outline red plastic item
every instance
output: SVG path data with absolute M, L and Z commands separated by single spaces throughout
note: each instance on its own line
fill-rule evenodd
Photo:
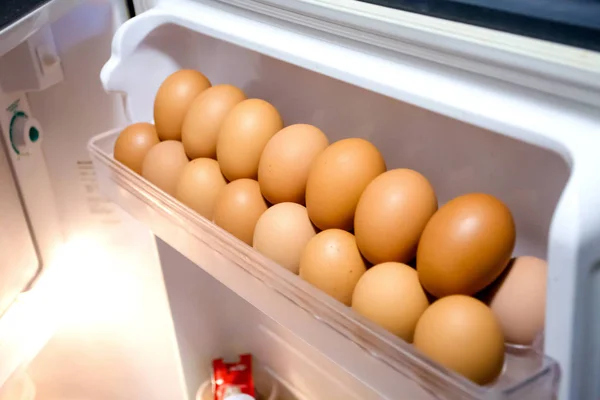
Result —
M 242 393 L 255 397 L 255 392 L 252 371 L 252 354 L 242 354 L 238 362 L 232 363 L 226 363 L 221 359 L 215 359 L 212 364 L 213 368 L 212 387 L 213 388 L 214 400 L 224 400 L 231 395 Z

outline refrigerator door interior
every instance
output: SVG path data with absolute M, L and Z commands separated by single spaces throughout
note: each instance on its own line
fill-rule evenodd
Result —
M 252 1 L 231 6 L 217 1 L 165 1 L 123 26 L 114 38 L 113 53 L 101 74 L 106 90 L 125 93 L 127 111 L 131 121 L 152 121 L 153 98 L 163 78 L 180 68 L 195 68 L 206 74 L 214 84 L 231 83 L 243 89 L 249 97 L 262 98 L 277 106 L 286 124 L 311 123 L 325 130 L 331 142 L 350 136 L 367 138 L 381 150 L 389 168 L 409 167 L 424 173 L 434 186 L 441 204 L 465 192 L 480 191 L 494 194 L 508 204 L 514 214 L 519 234 L 514 255 L 548 256 L 550 268 L 545 348 L 563 367 L 562 397 L 577 396 L 576 391 L 591 393 L 598 388 L 573 383 L 597 368 L 580 356 L 586 348 L 598 353 L 596 339 L 579 324 L 596 318 L 588 301 L 595 291 L 595 262 L 600 254 L 584 244 L 597 239 L 598 214 L 592 210 L 600 182 L 591 175 L 597 161 L 589 149 L 597 145 L 598 118 L 589 106 L 569 99 L 580 87 L 561 96 L 496 77 L 489 69 L 476 74 L 429 54 L 423 57 L 403 51 L 400 34 L 394 43 L 367 45 L 361 31 L 326 29 L 318 21 L 283 13 L 269 15 Z M 529 398 L 551 395 L 556 386 L 556 363 L 546 358 L 524 361 L 517 356 L 514 368 L 508 365 L 502 378 L 491 387 L 474 387 L 442 369 L 429 369 L 410 346 L 382 331 L 243 245 L 112 159 L 112 147 L 119 131 L 111 131 L 94 138 L 90 146 L 103 193 L 153 230 L 159 237 L 274 320 L 290 330 L 385 397 L 413 389 L 416 397 L 439 396 L 475 398 L 490 396 Z M 585 100 L 598 101 L 598 93 L 591 87 Z M 302 319 L 302 311 L 314 317 L 312 322 Z M 357 344 L 364 352 L 352 351 L 352 344 Z M 167 285 L 170 297 L 178 288 Z M 144 65 L 154 66 L 145 74 Z M 577 211 L 585 208 L 585 218 Z
M 42 341 L 40 337 L 22 353 L 27 370 L 0 366 L 0 383 L 13 372 L 12 385 L 36 388 L 38 400 L 73 399 L 194 399 L 210 377 L 210 360 L 250 352 L 255 356 L 259 392 L 268 399 L 488 398 L 538 399 L 555 393 L 559 372 L 555 361 L 532 350 L 507 352 L 507 366 L 500 380 L 488 388 L 478 386 L 422 358 L 411 346 L 352 312 L 210 224 L 112 159 L 113 140 L 128 122 L 152 120 L 152 103 L 159 84 L 170 73 L 181 68 L 198 68 L 214 82 L 236 84 L 250 97 L 264 98 L 277 106 L 286 123 L 312 123 L 325 130 L 331 142 L 349 136 L 365 137 L 381 149 L 389 168 L 408 167 L 426 174 L 436 189 L 440 204 L 464 192 L 483 191 L 499 196 L 513 210 L 519 234 L 515 255 L 548 256 L 550 269 L 545 351 L 563 365 L 562 399 L 598 392 L 590 378 L 599 372 L 598 317 L 593 311 L 600 285 L 594 265 L 600 254 L 584 243 L 597 243 L 600 217 L 595 204 L 597 162 L 590 150 L 600 145 L 594 135 L 600 123 L 588 105 L 600 103 L 594 87 L 580 84 L 593 73 L 584 60 L 580 74 L 566 74 L 572 66 L 538 59 L 526 68 L 518 64 L 518 53 L 488 62 L 498 54 L 475 39 L 463 48 L 476 58 L 448 50 L 462 47 L 461 42 L 432 31 L 423 36 L 412 36 L 414 26 L 382 20 L 389 10 L 369 5 L 377 14 L 359 14 L 307 1 L 267 8 L 250 1 L 135 1 L 137 7 L 159 6 L 120 26 L 128 19 L 125 2 L 102 0 L 47 3 L 66 6 L 29 45 L 52 38 L 63 76 L 50 86 L 41 83 L 4 94 L 9 105 L 16 94 L 43 129 L 42 153 L 52 194 L 45 196 L 23 194 L 26 203 L 47 197 L 54 199 L 64 241 L 45 280 L 40 282 L 36 320 L 58 325 L 54 336 L 30 364 Z M 531 66 L 544 65 L 543 74 L 532 73 Z M 31 326 L 13 330 L 13 339 Z M 586 320 L 590 329 L 576 330 Z M 598 355 L 584 359 L 584 350 Z M 448 48 L 438 45 L 442 36 Z

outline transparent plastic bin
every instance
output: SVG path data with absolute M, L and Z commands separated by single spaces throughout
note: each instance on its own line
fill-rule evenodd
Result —
M 431 399 L 481 399 L 486 398 L 543 399 L 550 398 L 555 393 L 559 375 L 557 363 L 532 349 L 508 349 L 503 373 L 496 383 L 487 387 L 481 387 L 442 367 L 423 356 L 411 345 L 371 323 L 340 303 L 305 282 L 301 278 L 263 256 L 252 248 L 168 195 L 114 159 L 111 152 L 121 129 L 96 136 L 90 143 L 89 148 L 102 192 L 131 215 L 149 227 L 157 236 L 239 295 L 284 326 L 288 325 L 293 317 L 284 311 L 269 310 L 268 302 L 288 300 L 297 308 L 311 315 L 313 324 L 324 324 L 361 348 L 366 355 L 382 361 L 401 378 L 420 386 L 420 396 L 428 392 Z M 253 277 L 258 286 L 248 287 L 248 275 Z M 266 293 L 277 294 L 268 299 Z
M 599 119 L 587 107 L 459 69 L 439 56 L 434 61 L 398 51 L 403 37 L 391 38 L 387 47 L 366 35 L 360 40 L 345 37 L 324 21 L 312 21 L 312 26 L 293 13 L 272 15 L 226 5 L 218 1 L 169 0 L 125 23 L 114 37 L 112 55 L 100 74 L 105 90 L 122 94 L 131 121 L 152 121 L 153 100 L 160 83 L 171 73 L 182 68 L 200 69 L 214 84 L 227 83 L 241 87 L 249 97 L 266 99 L 278 108 L 286 125 L 308 123 L 320 127 L 332 142 L 349 136 L 368 139 L 382 151 L 388 168 L 412 168 L 424 174 L 434 186 L 440 204 L 467 192 L 487 192 L 500 198 L 512 210 L 518 231 L 514 256 L 531 255 L 549 259 L 549 273 L 544 351 L 561 361 L 562 399 L 581 398 L 599 389 L 593 386 L 595 372 L 600 370 L 600 314 L 593 311 L 600 292 L 600 247 L 592 245 L 600 240 L 599 180 L 596 176 L 600 163 L 593 149 L 600 148 Z M 507 348 L 506 364 L 502 376 L 490 386 L 480 387 L 421 356 L 412 346 L 389 334 L 253 250 L 113 160 L 112 149 L 118 130 L 97 136 L 89 144 L 102 191 L 172 247 L 278 323 L 286 327 L 359 380 L 378 390 L 382 398 L 469 398 L 546 399 L 557 395 L 559 364 L 534 349 Z

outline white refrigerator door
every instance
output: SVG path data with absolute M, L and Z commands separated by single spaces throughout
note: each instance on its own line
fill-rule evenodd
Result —
M 165 26 L 180 25 L 206 36 L 235 44 L 256 54 L 264 54 L 406 102 L 420 107 L 548 149 L 562 156 L 573 169 L 563 176 L 569 181 L 556 208 L 551 227 L 546 229 L 550 270 L 548 291 L 557 294 L 548 296 L 545 348 L 547 353 L 558 360 L 563 368 L 561 398 L 577 398 L 579 393 L 598 391 L 592 385 L 597 357 L 586 358 L 586 352 L 598 353 L 598 316 L 592 311 L 597 303 L 598 252 L 586 243 L 596 240 L 599 214 L 591 213 L 597 203 L 598 180 L 592 174 L 595 155 L 584 142 L 595 143 L 598 124 L 597 109 L 600 99 L 598 63 L 600 56 L 596 53 L 485 30 L 361 4 L 357 2 L 300 0 L 293 2 L 272 0 L 174 1 L 138 1 L 139 5 L 147 7 L 160 3 L 159 7 L 147 14 L 148 26 L 153 16 L 160 20 L 162 11 L 167 15 L 175 15 Z M 150 53 L 142 39 L 152 28 L 145 26 L 136 32 L 131 23 L 117 36 L 115 56 L 106 69 L 106 76 L 128 56 L 148 62 L 135 50 L 138 44 Z M 131 89 L 129 101 L 139 119 L 148 119 L 153 88 L 148 85 L 138 90 Z M 126 90 L 135 86 L 126 80 L 135 75 L 118 72 L 106 81 L 108 90 Z M 164 57 L 162 67 L 175 65 L 173 51 Z M 352 49 L 352 62 L 343 62 L 348 48 Z M 201 13 L 191 19 L 192 11 L 202 9 Z M 219 9 L 212 15 L 204 7 Z

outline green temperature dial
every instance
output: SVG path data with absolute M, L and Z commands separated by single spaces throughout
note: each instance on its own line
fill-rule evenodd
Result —
M 9 133 L 10 141 L 12 149 L 14 150 L 16 154 L 21 155 L 26 154 L 29 145 L 36 142 L 40 139 L 40 130 L 36 123 L 30 119 L 26 113 L 20 110 L 15 110 L 10 122 Z

